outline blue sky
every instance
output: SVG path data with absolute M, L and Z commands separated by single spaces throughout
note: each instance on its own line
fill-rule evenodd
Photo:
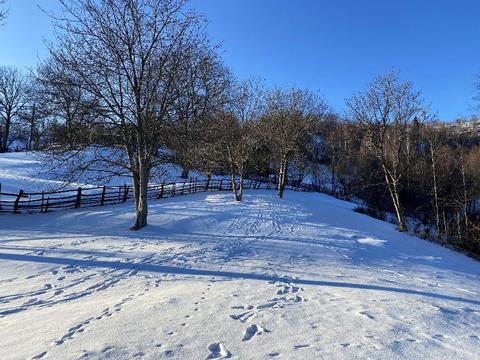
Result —
M 334 109 L 342 111 L 345 100 L 355 91 L 363 89 L 373 76 L 391 69 L 398 69 L 403 79 L 412 81 L 442 120 L 452 120 L 461 115 L 470 115 L 469 107 L 472 102 L 474 77 L 480 72 L 480 0 L 404 0 L 400 1 L 374 0 L 338 0 L 334 1 L 306 0 L 193 0 L 195 5 L 210 21 L 208 30 L 213 40 L 223 44 L 222 50 L 225 61 L 239 77 L 260 76 L 270 85 L 278 85 L 307 87 L 320 90 Z M 51 21 L 38 9 L 37 4 L 48 9 L 56 9 L 56 0 L 9 0 L 11 9 L 7 24 L 0 28 L 0 63 L 21 66 L 32 66 L 46 53 L 42 40 L 52 38 Z

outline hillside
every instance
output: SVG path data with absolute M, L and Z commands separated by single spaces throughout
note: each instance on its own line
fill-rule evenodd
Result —
M 478 355 L 480 327 L 480 264 L 462 255 L 428 242 L 396 232 L 394 226 L 351 211 L 353 205 L 324 195 L 287 192 L 285 199 L 279 200 L 269 191 L 248 191 L 242 204 L 233 202 L 231 193 L 200 194 L 151 202 L 149 227 L 135 233 L 127 230 L 133 219 L 132 204 L 36 215 L 0 216 L 0 359 L 132 359 L 208 359 L 223 358 L 252 359 L 360 359 L 475 359 Z

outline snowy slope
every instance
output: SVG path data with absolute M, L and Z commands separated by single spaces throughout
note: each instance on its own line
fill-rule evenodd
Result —
M 273 192 L 253 191 L 247 193 L 243 203 L 234 203 L 230 193 L 207 193 L 151 202 L 150 226 L 138 233 L 126 230 L 132 221 L 131 204 L 40 215 L 8 215 L 0 217 L 0 359 L 164 359 L 208 359 L 221 358 L 250 359 L 478 359 L 480 352 L 480 264 L 460 254 L 395 231 L 394 226 L 354 212 L 351 204 L 324 195 L 287 192 L 284 200 L 276 199 Z

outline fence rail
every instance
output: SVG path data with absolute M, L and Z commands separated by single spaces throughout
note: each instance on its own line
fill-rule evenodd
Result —
M 133 199 L 134 195 L 133 187 L 127 184 L 118 186 L 88 187 L 71 190 L 44 192 L 25 192 L 21 190 L 17 193 L 4 193 L 0 191 L 0 213 L 43 213 L 51 211 L 102 206 L 126 202 Z M 148 199 L 157 199 L 180 196 L 202 192 L 223 191 L 232 191 L 232 182 L 228 179 L 217 179 L 205 180 L 192 179 L 188 181 L 156 184 L 148 186 L 147 195 Z M 269 190 L 275 188 L 275 184 L 263 180 L 244 180 L 244 189 L 256 189 Z M 288 184 L 285 189 L 297 191 L 312 192 L 323 192 L 319 187 L 305 184 Z

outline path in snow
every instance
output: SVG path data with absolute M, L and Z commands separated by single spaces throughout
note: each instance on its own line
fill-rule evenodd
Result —
M 353 205 L 324 195 L 287 192 L 285 200 L 276 199 L 273 192 L 247 192 L 243 203 L 235 203 L 229 193 L 201 194 L 152 202 L 150 208 L 150 225 L 139 233 L 126 230 L 132 221 L 131 204 L 94 209 L 34 215 L 0 216 L 0 359 L 163 359 L 271 359 L 368 358 L 477 359 L 480 342 L 480 308 L 479 287 L 480 264 L 462 255 L 396 231 L 392 225 L 352 212 Z

